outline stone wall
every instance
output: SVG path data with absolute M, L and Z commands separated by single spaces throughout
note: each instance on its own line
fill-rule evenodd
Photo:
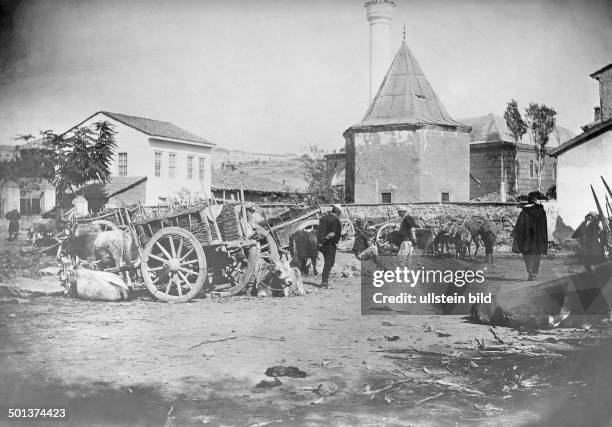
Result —
M 410 201 L 425 202 L 440 201 L 442 193 L 448 193 L 451 201 L 469 201 L 469 134 L 464 132 L 456 132 L 431 129 L 418 129 L 416 130 L 394 130 L 371 132 L 361 132 L 350 135 L 347 139 L 346 192 L 348 200 L 358 203 L 382 203 L 382 193 L 389 193 L 393 203 Z
M 600 87 L 600 101 L 602 117 L 602 121 L 612 119 L 612 69 L 608 69 L 597 77 L 599 81 Z

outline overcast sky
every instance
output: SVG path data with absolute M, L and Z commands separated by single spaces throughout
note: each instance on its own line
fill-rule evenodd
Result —
M 331 149 L 343 146 L 342 131 L 362 118 L 368 106 L 368 25 L 361 0 L 226 0 L 222 1 L 190 0 L 58 0 L 22 1 L 0 0 L 3 10 L 0 45 L 0 144 L 8 144 L 17 133 L 36 133 L 40 129 L 64 131 L 100 109 L 172 122 L 223 147 L 255 151 L 296 152 L 311 142 Z M 406 40 L 443 104 L 455 119 L 489 114 L 502 114 L 509 98 L 516 98 L 523 109 L 531 100 L 553 106 L 558 111 L 558 124 L 578 133 L 580 126 L 592 120 L 593 107 L 599 103 L 598 85 L 588 74 L 612 61 L 612 1 L 397 0 L 392 25 L 391 49 L 395 54 L 401 42 L 402 26 L 406 24 Z

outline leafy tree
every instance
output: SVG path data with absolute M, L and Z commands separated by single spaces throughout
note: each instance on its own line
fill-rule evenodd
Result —
M 303 166 L 304 170 L 304 177 L 308 184 L 308 190 L 311 196 L 320 202 L 329 203 L 336 202 L 341 199 L 341 192 L 332 185 L 332 179 L 336 171 L 334 166 L 325 160 L 324 156 L 325 152 L 316 145 L 310 145 L 307 152 L 304 156 Z
M 519 110 L 518 105 L 516 100 L 512 99 L 507 105 L 504 115 L 505 120 L 508 128 L 512 134 L 516 144 L 518 144 L 522 137 L 527 131 L 527 125 L 523 119 Z M 518 191 L 519 165 L 518 158 L 518 150 L 514 149 L 514 166 L 515 172 L 513 193 L 517 195 Z
M 60 196 L 91 181 L 102 182 L 108 182 L 111 174 L 110 166 L 116 145 L 114 137 L 115 132 L 110 124 L 106 122 L 98 122 L 91 126 L 76 128 L 64 134 L 59 135 L 50 130 L 42 131 L 42 147 L 21 148 L 15 158 L 8 162 L 0 163 L 0 178 L 44 178 L 51 182 Z M 17 138 L 27 141 L 32 140 L 32 135 L 23 135 Z
M 538 166 L 537 174 L 538 176 L 538 191 L 541 191 L 541 187 L 542 169 L 546 154 L 546 146 L 549 140 L 549 137 L 555 128 L 556 122 L 556 111 L 552 108 L 548 107 L 544 104 L 540 105 L 536 103 L 530 103 L 528 107 L 525 111 L 528 126 L 532 133 L 534 140 Z

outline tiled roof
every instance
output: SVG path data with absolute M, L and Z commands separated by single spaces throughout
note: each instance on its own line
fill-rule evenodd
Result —
M 87 199 L 104 199 L 109 198 L 141 183 L 148 179 L 145 177 L 112 177 L 108 183 L 92 183 L 79 188 L 75 193 L 82 195 Z
M 155 120 L 127 115 L 118 113 L 114 113 L 105 111 L 100 112 L 126 125 L 152 136 L 160 137 L 199 143 L 214 146 L 215 144 L 203 138 L 193 134 L 169 122 Z
M 556 157 L 565 152 L 580 144 L 585 143 L 604 132 L 612 130 L 612 118 L 595 126 L 589 128 L 584 132 L 564 143 L 550 152 L 550 156 L 551 155 Z
M 515 143 L 514 137 L 508 128 L 505 119 L 501 116 L 490 114 L 483 116 L 460 119 L 462 123 L 471 126 L 470 144 L 479 144 L 493 142 L 498 142 Z M 547 147 L 554 148 L 573 138 L 574 134 L 569 130 L 558 125 L 550 136 Z M 520 139 L 519 144 L 533 145 L 534 143 L 529 132 Z
M 302 192 L 298 189 L 282 184 L 241 171 L 230 170 L 226 169 L 216 169 L 212 171 L 212 179 L 211 190 L 240 190 L 241 188 L 245 191 L 260 193 L 291 194 Z
M 454 120 L 445 109 L 426 78 L 414 56 L 403 40 L 401 45 L 376 95 L 372 101 L 361 123 L 350 128 L 355 129 L 373 126 L 398 125 L 435 125 L 455 129 L 463 125 Z

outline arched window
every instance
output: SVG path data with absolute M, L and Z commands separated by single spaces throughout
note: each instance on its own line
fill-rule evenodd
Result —
M 529 164 L 529 169 L 530 177 L 533 178 L 534 176 L 534 162 L 532 159 Z

